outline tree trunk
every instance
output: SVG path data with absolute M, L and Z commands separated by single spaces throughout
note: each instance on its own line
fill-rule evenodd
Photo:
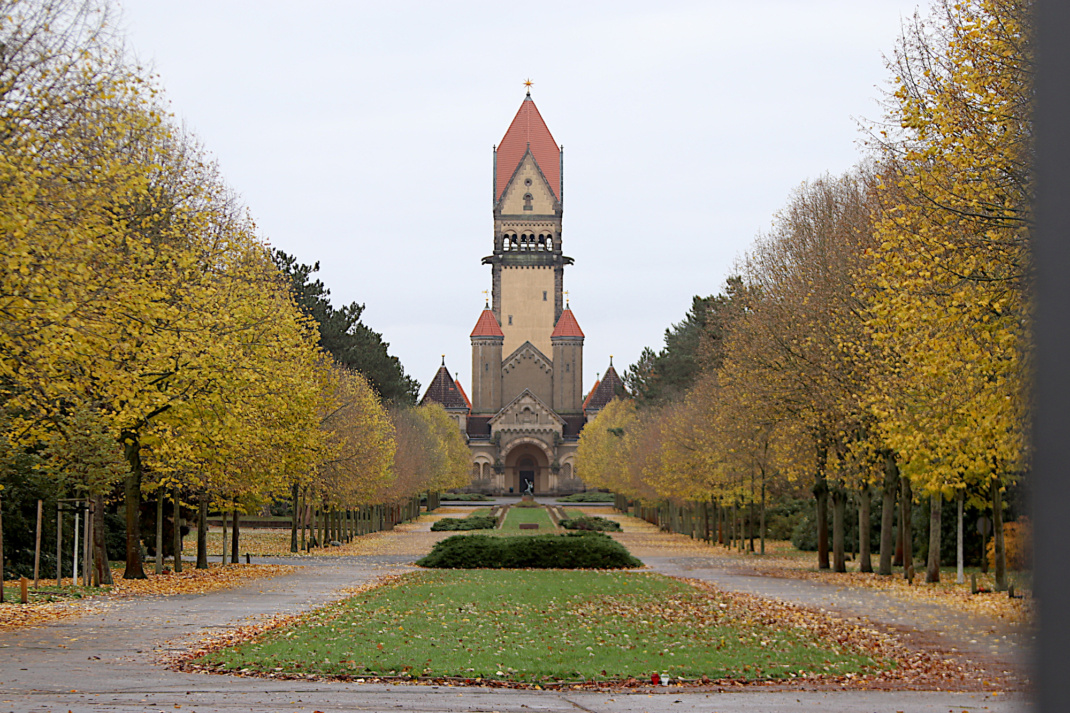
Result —
M 847 496 L 842 486 L 837 485 L 831 492 L 833 507 L 833 568 L 835 572 L 846 572 L 844 551 L 845 545 L 845 516 Z
M 903 554 L 904 550 L 903 541 L 903 529 L 902 516 L 903 506 L 900 492 L 900 499 L 896 513 L 895 548 L 893 560 L 893 566 L 903 566 Z M 901 490 L 901 484 L 899 489 Z
M 94 512 L 92 508 L 91 500 L 87 497 L 85 502 L 86 508 L 83 535 L 83 565 L 82 569 L 83 577 L 83 586 L 87 587 L 91 586 L 92 580 L 91 572 L 92 564 L 92 553 L 93 549 L 91 543 Z M 0 567 L 0 572 L 2 572 L 2 567 Z
M 859 571 L 863 573 L 869 573 L 873 572 L 871 557 L 871 490 L 868 484 L 862 487 L 859 497 Z
M 300 536 L 299 549 L 302 551 L 306 550 L 306 533 L 308 526 L 308 515 L 305 503 L 305 494 L 302 492 L 300 496 Z
M 912 526 L 912 490 L 909 478 L 901 477 L 902 493 L 900 513 L 903 544 L 903 558 L 904 578 L 912 581 L 914 574 L 914 560 Z
M 174 570 L 177 574 L 182 572 L 182 558 L 183 542 L 181 522 L 181 491 L 179 485 L 174 485 L 172 492 L 174 552 Z
M 879 575 L 892 575 L 893 557 L 896 543 L 895 516 L 896 493 L 899 483 L 899 475 L 894 456 L 891 452 L 884 452 L 884 471 L 885 475 L 883 485 Z
M 813 490 L 816 501 L 817 539 L 818 549 L 818 563 L 819 569 L 830 569 L 829 554 L 828 525 L 828 486 L 823 476 L 815 482 Z
M 991 482 L 991 493 L 993 512 L 994 564 L 995 584 L 997 591 L 1006 591 L 1007 585 L 1005 548 L 1003 526 L 1002 486 L 999 477 L 992 477 Z
M 93 501 L 94 516 L 93 521 L 93 582 L 95 586 L 109 585 L 113 584 L 106 544 L 104 497 L 101 493 L 94 496 Z
M 716 524 L 717 536 L 717 544 L 722 546 L 725 544 L 724 529 L 724 509 L 715 499 L 714 504 L 714 516 Z
M 61 504 L 57 502 L 57 522 L 56 545 L 56 587 L 62 587 L 62 524 L 63 520 L 62 513 Z M 75 529 L 75 542 L 77 542 L 77 528 L 78 524 L 76 518 L 74 527 Z M 74 557 L 77 558 L 77 546 L 75 545 Z M 77 581 L 71 583 L 77 587 Z M 73 575 L 73 565 L 72 567 L 72 577 Z M 3 577 L 0 577 L 1 582 Z
M 296 482 L 291 486 L 291 508 L 292 512 L 291 523 L 291 536 L 290 551 L 294 553 L 298 552 L 298 537 L 299 499 L 298 486 Z
M 940 558 L 942 503 L 942 494 L 938 492 L 930 495 L 930 522 L 928 556 L 926 578 L 926 583 L 938 583 L 940 579 Z
M 208 497 L 206 493 L 201 493 L 199 500 L 199 507 L 197 529 L 197 554 L 196 569 L 208 569 L 207 536 L 207 519 Z
M 765 471 L 763 467 L 761 481 L 761 499 L 760 522 L 760 554 L 765 555 L 766 529 L 766 484 Z
M 163 568 L 163 517 L 164 513 L 163 490 L 163 486 L 158 486 L 156 492 L 156 522 L 155 545 L 155 573 L 158 575 L 162 574 Z
M 124 489 L 126 524 L 126 563 L 123 579 L 146 579 L 141 556 L 140 508 L 141 504 L 141 486 L 143 467 L 140 456 L 140 444 L 138 435 L 130 432 L 123 432 L 122 439 L 126 458 L 130 467 L 130 471 L 124 480 Z
M 987 551 L 988 538 L 990 533 L 991 525 L 991 518 L 988 519 L 988 524 L 982 527 L 980 569 L 981 573 L 987 574 L 989 570 L 989 565 Z
M 747 532 L 749 540 L 748 548 L 748 552 L 755 553 L 755 539 L 756 535 L 755 530 L 755 503 L 753 500 L 748 504 L 747 521 Z
M 957 504 L 957 528 L 956 561 L 957 571 L 956 584 L 964 584 L 964 502 L 965 496 L 964 492 L 960 491 L 956 500 Z
M 239 511 L 236 503 L 235 506 L 232 517 L 231 550 L 231 559 L 232 563 L 237 563 L 239 560 Z
M 220 514 L 221 514 L 222 548 L 221 564 L 225 566 L 227 565 L 228 555 L 228 547 L 227 534 L 228 530 L 227 519 L 227 511 L 221 509 Z

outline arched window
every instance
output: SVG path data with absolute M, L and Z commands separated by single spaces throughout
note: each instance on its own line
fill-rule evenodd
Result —
M 532 195 L 529 193 L 524 195 L 524 205 L 523 210 L 528 211 L 533 211 L 533 205 L 532 203 L 533 199 Z

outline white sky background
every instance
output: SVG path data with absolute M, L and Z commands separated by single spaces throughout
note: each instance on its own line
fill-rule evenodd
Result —
M 408 372 L 426 388 L 445 352 L 448 366 L 468 390 L 472 355 L 468 338 L 490 286 L 490 268 L 479 263 L 492 249 L 492 146 L 500 141 L 524 97 L 523 79 L 534 80 L 532 96 L 558 144 L 565 145 L 563 250 L 576 261 L 564 274 L 572 308 L 586 335 L 584 390 L 613 358 L 621 374 L 645 346 L 661 348 L 665 328 L 683 318 L 693 296 L 715 294 L 757 232 L 765 230 L 794 187 L 807 178 L 845 171 L 860 159 L 858 118 L 879 119 L 878 97 L 890 78 L 882 56 L 892 54 L 902 19 L 911 16 L 919 0 L 749 0 L 497 3 L 481 2 L 279 2 L 272 0 L 121 0 L 128 44 L 159 75 L 175 116 L 200 137 L 271 243 L 309 264 L 316 261 L 335 304 L 365 303 L 364 322 L 383 335 Z

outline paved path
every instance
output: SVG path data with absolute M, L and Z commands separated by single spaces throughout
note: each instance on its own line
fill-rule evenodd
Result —
M 726 557 L 648 557 L 643 559 L 653 570 L 672 576 L 688 577 L 710 582 L 724 589 L 768 596 L 835 613 L 848 618 L 863 617 L 906 633 L 917 632 L 914 638 L 919 645 L 930 645 L 971 658 L 988 660 L 1007 673 L 1023 675 L 1028 663 L 1029 648 L 1033 635 L 1028 629 L 997 619 L 971 616 L 934 602 L 905 601 L 880 590 L 843 587 L 807 580 L 768 576 L 740 568 L 737 560 Z
M 156 653 L 265 615 L 303 611 L 333 599 L 338 590 L 364 583 L 383 574 L 407 570 L 416 554 L 292 560 L 305 566 L 295 575 L 257 581 L 242 588 L 199 595 L 106 601 L 98 611 L 43 627 L 0 633 L 0 711 L 236 711 L 344 711 L 598 711 L 703 711 L 799 711 L 819 708 L 828 713 L 872 711 L 909 711 L 941 713 L 948 711 L 1028 711 L 1024 696 L 934 692 L 819 692 L 811 691 L 699 693 L 667 688 L 653 694 L 492 690 L 311 682 L 307 683 L 172 672 L 153 663 Z M 700 557 L 646 556 L 645 560 L 657 571 L 710 580 L 725 588 L 761 593 L 845 611 L 886 612 L 900 623 L 932 630 L 934 612 L 922 612 L 911 618 L 879 592 L 840 591 L 821 583 L 750 576 L 712 554 Z M 406 542 L 423 543 L 427 538 L 410 531 L 396 533 L 394 552 L 404 551 Z M 983 650 L 1004 651 L 990 636 L 979 634 Z

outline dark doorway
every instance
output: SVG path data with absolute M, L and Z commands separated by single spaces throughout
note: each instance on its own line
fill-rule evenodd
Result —
M 518 469 L 520 492 L 523 494 L 529 493 L 534 493 L 536 466 L 533 459 L 525 457 L 520 460 L 517 467 Z
M 520 471 L 521 492 L 523 493 L 534 492 L 534 487 L 535 471 Z

